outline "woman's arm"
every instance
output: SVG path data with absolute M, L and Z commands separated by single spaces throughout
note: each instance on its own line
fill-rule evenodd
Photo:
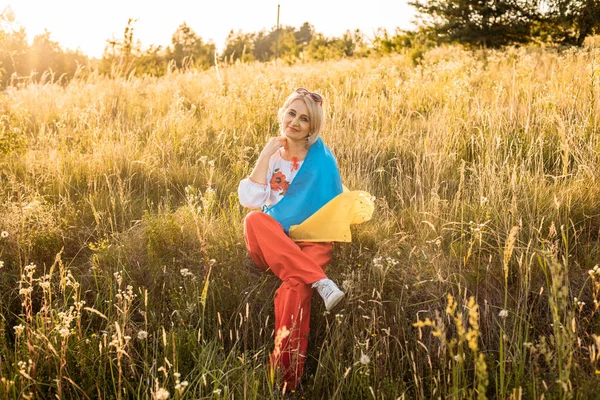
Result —
M 241 205 L 248 208 L 262 208 L 266 203 L 270 195 L 270 189 L 268 185 L 255 183 L 248 178 L 241 181 L 238 187 L 238 196 Z

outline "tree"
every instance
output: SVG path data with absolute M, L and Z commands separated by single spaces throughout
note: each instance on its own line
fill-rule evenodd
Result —
M 295 28 L 288 26 L 286 26 L 279 29 L 278 36 L 271 44 L 271 50 L 274 54 L 277 48 L 278 57 L 287 59 L 289 62 L 299 55 L 298 50 L 295 33 Z M 274 30 L 273 34 L 276 35 L 276 30 Z
M 546 9 L 540 13 L 541 31 L 549 36 L 549 39 L 559 43 L 581 46 L 587 36 L 600 32 L 600 0 L 547 0 L 545 3 Z
M 314 26 L 307 22 L 305 22 L 294 34 L 296 39 L 296 43 L 299 51 L 301 52 L 311 42 L 312 38 L 315 33 Z
M 475 47 L 496 47 L 512 43 L 523 43 L 530 40 L 530 32 L 533 18 L 536 14 L 536 5 L 525 0 L 416 0 L 408 4 L 414 7 L 419 15 L 423 30 L 427 31 L 437 42 L 458 42 Z
M 24 28 L 21 28 L 17 31 L 13 31 L 9 33 L 5 32 L 2 42 L 0 44 L 0 64 L 5 71 L 2 78 L 2 82 L 3 86 L 7 84 L 9 79 L 13 76 L 22 76 L 31 74 L 27 62 L 27 55 L 28 47 L 26 33 Z
M 135 74 L 145 74 L 153 76 L 161 76 L 165 74 L 167 69 L 167 63 L 163 54 L 162 46 L 149 45 L 150 47 L 141 53 L 136 59 L 134 63 L 135 67 Z
M 14 32 L 11 32 L 11 26 L 14 21 L 14 13 L 10 7 L 6 7 L 0 14 L 0 79 L 3 87 L 6 83 L 6 79 L 2 77 L 10 76 L 14 70 L 14 55 L 25 50 L 27 44 L 24 40 L 24 31 L 22 28 L 21 30 L 23 40 L 15 48 L 14 37 Z
M 172 37 L 172 45 L 167 50 L 167 58 L 175 61 L 177 67 L 182 69 L 185 65 L 206 68 L 214 65 L 214 59 L 215 45 L 212 43 L 205 44 L 201 38 L 184 22 L 176 30 Z
M 134 60 L 141 52 L 141 45 L 139 41 L 134 40 L 134 25 L 137 20 L 135 19 L 129 18 L 125 28 L 122 40 L 115 39 L 107 40 L 107 45 L 104 51 L 100 70 L 106 73 L 111 72 L 115 72 L 116 74 L 129 73 L 133 67 Z
M 50 32 L 46 31 L 44 33 L 36 36 L 28 52 L 29 54 L 29 67 L 32 71 L 36 71 L 39 73 L 50 70 L 56 73 L 62 74 L 64 71 L 64 65 L 63 52 L 58 43 L 52 40 Z
M 261 30 L 254 36 L 253 41 L 253 54 L 255 59 L 259 61 L 264 62 L 270 60 L 274 58 L 274 51 L 271 45 L 275 41 L 274 31 L 268 33 L 264 30 Z
M 254 61 L 254 57 L 253 53 L 254 47 L 254 39 L 255 35 L 250 33 L 246 34 L 239 31 L 236 33 L 232 30 L 231 30 L 226 40 L 226 46 L 222 54 L 222 55 L 226 60 L 233 61 L 240 59 L 245 62 Z

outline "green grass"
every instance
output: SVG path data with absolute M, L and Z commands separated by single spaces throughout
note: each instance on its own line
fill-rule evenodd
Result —
M 328 274 L 348 292 L 344 305 L 328 315 L 320 301 L 313 301 L 310 341 L 302 387 L 293 397 L 310 399 L 487 398 L 590 398 L 600 388 L 598 301 L 600 294 L 600 227 L 599 48 L 589 47 L 577 50 L 523 48 L 487 52 L 486 57 L 454 47 L 426 51 L 418 67 L 406 56 L 293 65 L 245 64 L 155 78 L 126 77 L 112 80 L 93 74 L 64 86 L 52 83 L 9 89 L 0 96 L 0 230 L 9 235 L 0 239 L 0 398 L 151 398 L 165 388 L 172 398 L 270 398 L 273 387 L 266 362 L 273 345 L 273 296 L 279 280 L 254 268 L 245 251 L 242 228 L 245 211 L 237 201 L 237 185 L 251 170 L 267 138 L 278 133 L 276 111 L 293 87 L 306 87 L 324 95 L 327 119 L 323 138 L 337 157 L 345 186 L 370 192 L 377 198 L 373 220 L 353 228 L 354 242 L 337 245 Z

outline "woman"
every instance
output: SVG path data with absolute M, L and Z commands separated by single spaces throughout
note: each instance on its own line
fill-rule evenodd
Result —
M 314 288 L 322 298 L 328 311 L 332 310 L 343 298 L 344 294 L 333 281 L 326 276 L 324 269 L 330 263 L 334 239 L 320 240 L 318 234 L 308 241 L 295 241 L 289 236 L 290 232 L 312 216 L 343 191 L 340 175 L 335 159 L 320 138 L 324 118 L 322 96 L 299 87 L 288 97 L 279 111 L 281 135 L 270 139 L 264 147 L 250 176 L 240 182 L 238 190 L 240 202 L 245 207 L 263 209 L 247 214 L 244 223 L 244 231 L 247 248 L 252 259 L 259 268 L 271 271 L 283 281 L 275 296 L 275 348 L 271 356 L 271 367 L 281 373 L 283 388 L 288 391 L 296 388 L 301 378 L 308 340 L 311 300 Z

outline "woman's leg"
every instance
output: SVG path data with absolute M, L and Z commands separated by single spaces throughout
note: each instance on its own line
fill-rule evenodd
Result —
M 309 284 L 302 283 L 292 278 L 282 283 L 275 296 L 275 348 L 271 357 L 271 366 L 277 369 L 282 375 L 282 384 L 286 384 L 286 392 L 295 389 L 302 376 L 308 342 L 311 305 L 313 290 Z M 313 243 L 303 242 L 297 244 L 303 253 L 308 256 L 315 262 L 324 268 L 330 263 L 333 244 L 329 243 Z
M 333 244 L 329 243 L 311 243 L 307 242 L 295 243 L 287 236 L 278 222 L 271 217 L 261 212 L 252 212 L 246 217 L 244 225 L 246 245 L 251 257 L 258 267 L 264 270 L 270 269 L 283 281 L 275 296 L 275 347 L 271 357 L 271 366 L 281 374 L 287 391 L 294 389 L 299 382 L 302 374 L 308 341 L 312 290 L 310 284 L 325 277 L 324 268 L 330 263 Z
M 290 278 L 308 285 L 326 277 L 322 267 L 301 249 L 298 244 L 291 240 L 285 233 L 282 226 L 273 218 L 266 214 L 255 210 L 247 215 L 244 222 L 244 234 L 248 251 L 256 265 L 264 270 L 269 269 L 284 282 Z

